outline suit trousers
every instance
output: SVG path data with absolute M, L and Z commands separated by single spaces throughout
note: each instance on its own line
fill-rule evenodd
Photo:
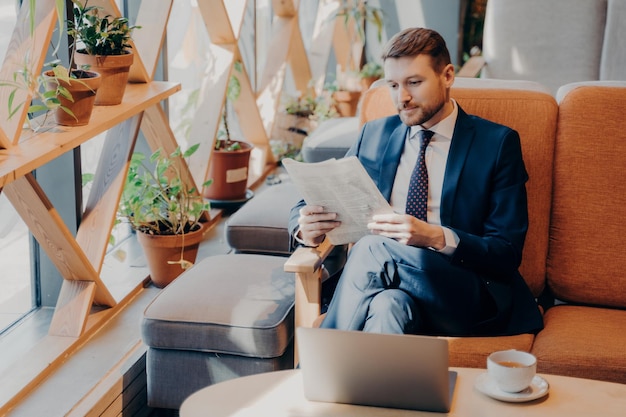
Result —
M 368 235 L 357 242 L 352 248 L 321 327 L 348 330 L 360 330 L 385 333 L 405 333 L 462 336 L 472 334 L 477 324 L 495 314 L 495 304 L 488 292 L 482 278 L 475 272 L 451 264 L 447 256 L 430 249 L 408 246 L 391 239 L 375 235 Z

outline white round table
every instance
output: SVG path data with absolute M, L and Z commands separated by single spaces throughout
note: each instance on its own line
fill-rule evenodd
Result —
M 347 416 L 359 417 L 380 416 L 436 416 L 442 413 L 425 412 L 307 401 L 304 397 L 300 370 L 287 370 L 237 378 L 201 389 L 186 399 L 180 409 L 180 417 L 259 417 L 264 416 L 281 417 L 294 416 L 305 417 L 322 416 L 328 417 Z M 529 402 L 510 403 L 493 399 L 479 392 L 473 385 L 485 369 L 450 368 L 458 372 L 457 382 L 449 415 L 457 417 L 522 417 L 544 416 L 557 417 L 587 416 L 626 417 L 626 385 L 599 381 L 551 375 L 541 375 L 550 385 L 548 395 Z

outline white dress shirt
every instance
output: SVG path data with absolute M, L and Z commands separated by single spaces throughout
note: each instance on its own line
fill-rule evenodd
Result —
M 441 225 L 440 212 L 441 199 L 444 177 L 449 151 L 458 113 L 458 104 L 452 99 L 454 108 L 451 114 L 429 129 L 435 133 L 426 149 L 425 157 L 428 174 L 428 189 L 427 220 L 429 224 Z M 411 175 L 417 161 L 420 145 L 418 132 L 423 129 L 420 125 L 410 127 L 397 171 L 392 190 L 390 201 L 392 208 L 398 213 L 405 213 L 407 194 Z M 450 255 L 454 252 L 458 244 L 459 238 L 452 230 L 442 227 L 447 245 L 440 252 Z

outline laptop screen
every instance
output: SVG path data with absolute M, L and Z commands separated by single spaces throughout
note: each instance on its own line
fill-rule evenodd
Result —
M 304 385 L 304 395 L 308 400 L 429 411 L 445 412 L 449 411 L 457 374 L 448 370 L 448 343 L 446 339 L 427 336 L 380 334 L 354 331 L 298 327 L 296 331 L 299 355 Z

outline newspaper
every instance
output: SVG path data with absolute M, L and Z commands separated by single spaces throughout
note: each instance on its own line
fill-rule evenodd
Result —
M 332 244 L 339 245 L 354 242 L 369 233 L 367 226 L 374 214 L 394 212 L 392 208 L 380 192 L 356 156 L 352 156 L 341 159 L 332 159 L 315 163 L 303 163 L 288 158 L 282 160 L 283 165 L 308 205 L 316 205 L 323 206 L 326 212 L 336 212 L 341 225 L 326 234 Z

